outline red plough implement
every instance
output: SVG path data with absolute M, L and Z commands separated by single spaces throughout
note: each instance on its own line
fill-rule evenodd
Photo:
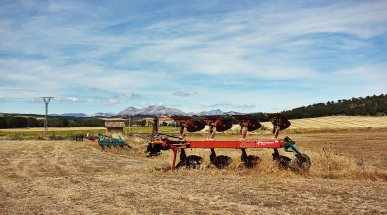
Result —
M 295 145 L 295 142 L 288 137 L 282 139 L 278 139 L 278 135 L 281 130 L 285 129 L 291 125 L 286 116 L 277 114 L 265 114 L 271 121 L 273 125 L 273 139 L 253 140 L 246 140 L 247 132 L 256 130 L 262 126 L 253 115 L 237 115 L 215 116 L 194 116 L 190 117 L 186 116 L 171 116 L 175 121 L 180 124 L 180 137 L 158 134 L 158 118 L 154 119 L 151 142 L 148 145 L 149 156 L 159 155 L 161 150 L 173 150 L 174 156 L 173 158 L 172 169 L 183 167 L 196 168 L 200 167 L 203 158 L 194 155 L 186 156 L 185 149 L 190 148 L 211 149 L 210 161 L 215 166 L 219 168 L 227 167 L 232 161 L 230 157 L 223 155 L 216 156 L 215 149 L 220 148 L 241 149 L 242 153 L 241 160 L 245 166 L 249 168 L 254 167 L 260 162 L 260 157 L 252 155 L 247 155 L 246 149 L 251 148 L 265 148 L 274 150 L 273 156 L 273 160 L 277 163 L 280 168 L 290 168 L 297 171 L 305 171 L 309 170 L 311 163 L 308 156 L 301 153 Z M 217 131 L 221 132 L 230 129 L 234 120 L 238 121 L 241 127 L 242 138 L 239 140 L 215 140 L 215 136 Z M 202 130 L 206 124 L 210 126 L 210 136 L 205 140 L 186 140 L 186 136 L 188 132 L 194 132 Z M 282 148 L 287 152 L 292 152 L 296 155 L 293 160 L 285 156 L 279 155 L 278 148 Z M 180 150 L 180 161 L 176 166 L 176 156 Z

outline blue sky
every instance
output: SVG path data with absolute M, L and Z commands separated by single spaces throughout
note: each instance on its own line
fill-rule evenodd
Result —
M 387 93 L 387 1 L 180 1 L 139 0 L 135 1 L 34 1 L 0 0 L 0 112 L 44 114 L 44 105 L 37 97 L 50 96 L 56 97 L 50 104 L 50 113 L 82 112 L 89 114 L 97 112 L 118 112 L 129 106 L 140 108 L 155 104 L 178 108 L 186 112 L 194 112 L 219 108 L 225 111 L 258 112 L 274 112 L 319 102 L 335 101 L 341 99 Z

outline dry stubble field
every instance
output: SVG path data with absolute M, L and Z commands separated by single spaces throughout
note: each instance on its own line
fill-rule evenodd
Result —
M 226 154 L 234 157 L 234 162 L 230 168 L 225 170 L 218 170 L 212 167 L 208 167 L 201 170 L 183 170 L 176 172 L 165 171 L 171 160 L 171 152 L 165 152 L 159 158 L 145 158 L 143 152 L 146 141 L 136 136 L 127 139 L 134 148 L 129 150 L 113 150 L 103 151 L 98 148 L 96 142 L 52 141 L 27 140 L 23 141 L 0 141 L 0 214 L 285 214 L 387 214 L 387 155 L 386 150 L 387 129 L 362 129 L 332 133 L 324 132 L 313 132 L 290 134 L 296 140 L 300 149 L 311 157 L 313 166 L 309 173 L 300 175 L 289 171 L 279 170 L 272 165 L 270 150 L 249 150 L 250 153 L 261 156 L 263 160 L 260 166 L 250 170 L 238 168 L 239 150 L 219 150 L 219 154 Z M 208 161 L 209 150 L 189 150 L 188 154 L 200 154 Z M 261 134 L 250 138 L 265 138 L 270 136 Z M 219 138 L 238 138 L 233 136 L 219 136 Z

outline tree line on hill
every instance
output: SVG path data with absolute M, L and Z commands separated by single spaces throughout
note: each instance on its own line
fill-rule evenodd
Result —
M 104 120 L 96 118 L 48 118 L 48 125 L 51 127 L 104 127 Z M 0 128 L 14 128 L 37 127 L 44 127 L 44 119 L 38 119 L 34 117 L 9 116 L 0 116 Z
M 73 117 L 48 117 L 48 126 L 51 127 L 104 127 L 105 120 L 100 119 L 96 117 L 85 118 Z M 16 116 L 8 115 L 6 116 L 0 116 L 0 128 L 15 128 L 38 127 L 44 127 L 44 119 L 31 116 L 30 117 L 20 116 Z M 131 120 L 130 126 L 146 126 L 146 120 L 139 119 L 137 120 Z M 126 126 L 130 125 L 129 124 L 128 120 L 121 120 L 124 121 Z M 163 124 L 162 126 L 168 126 Z M 170 126 L 172 125 L 167 125 Z
M 291 119 L 309 118 L 313 117 L 332 116 L 338 115 L 357 116 L 385 116 L 387 113 L 387 94 L 382 94 L 380 95 L 368 96 L 364 98 L 360 97 L 346 100 L 347 99 L 338 100 L 337 102 L 331 101 L 326 102 L 328 103 L 318 103 L 307 106 L 304 106 L 287 111 L 280 112 L 283 114 L 286 114 Z

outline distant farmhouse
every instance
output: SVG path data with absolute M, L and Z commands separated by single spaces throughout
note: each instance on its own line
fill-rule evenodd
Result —
M 111 132 L 115 133 L 113 132 L 123 132 L 125 126 L 125 122 L 121 121 L 105 121 L 105 127 L 109 133 Z
M 173 124 L 174 122 L 175 121 L 171 118 L 167 116 L 163 115 L 162 115 L 158 117 L 159 119 L 159 125 L 160 125 L 164 126 L 168 124 Z M 152 125 L 154 118 L 152 117 L 148 117 L 144 118 L 141 118 L 146 121 L 146 126 L 152 126 Z
M 162 116 L 159 117 L 159 121 L 160 125 L 166 126 L 164 125 L 174 124 L 175 122 L 173 119 L 167 116 L 162 115 Z

